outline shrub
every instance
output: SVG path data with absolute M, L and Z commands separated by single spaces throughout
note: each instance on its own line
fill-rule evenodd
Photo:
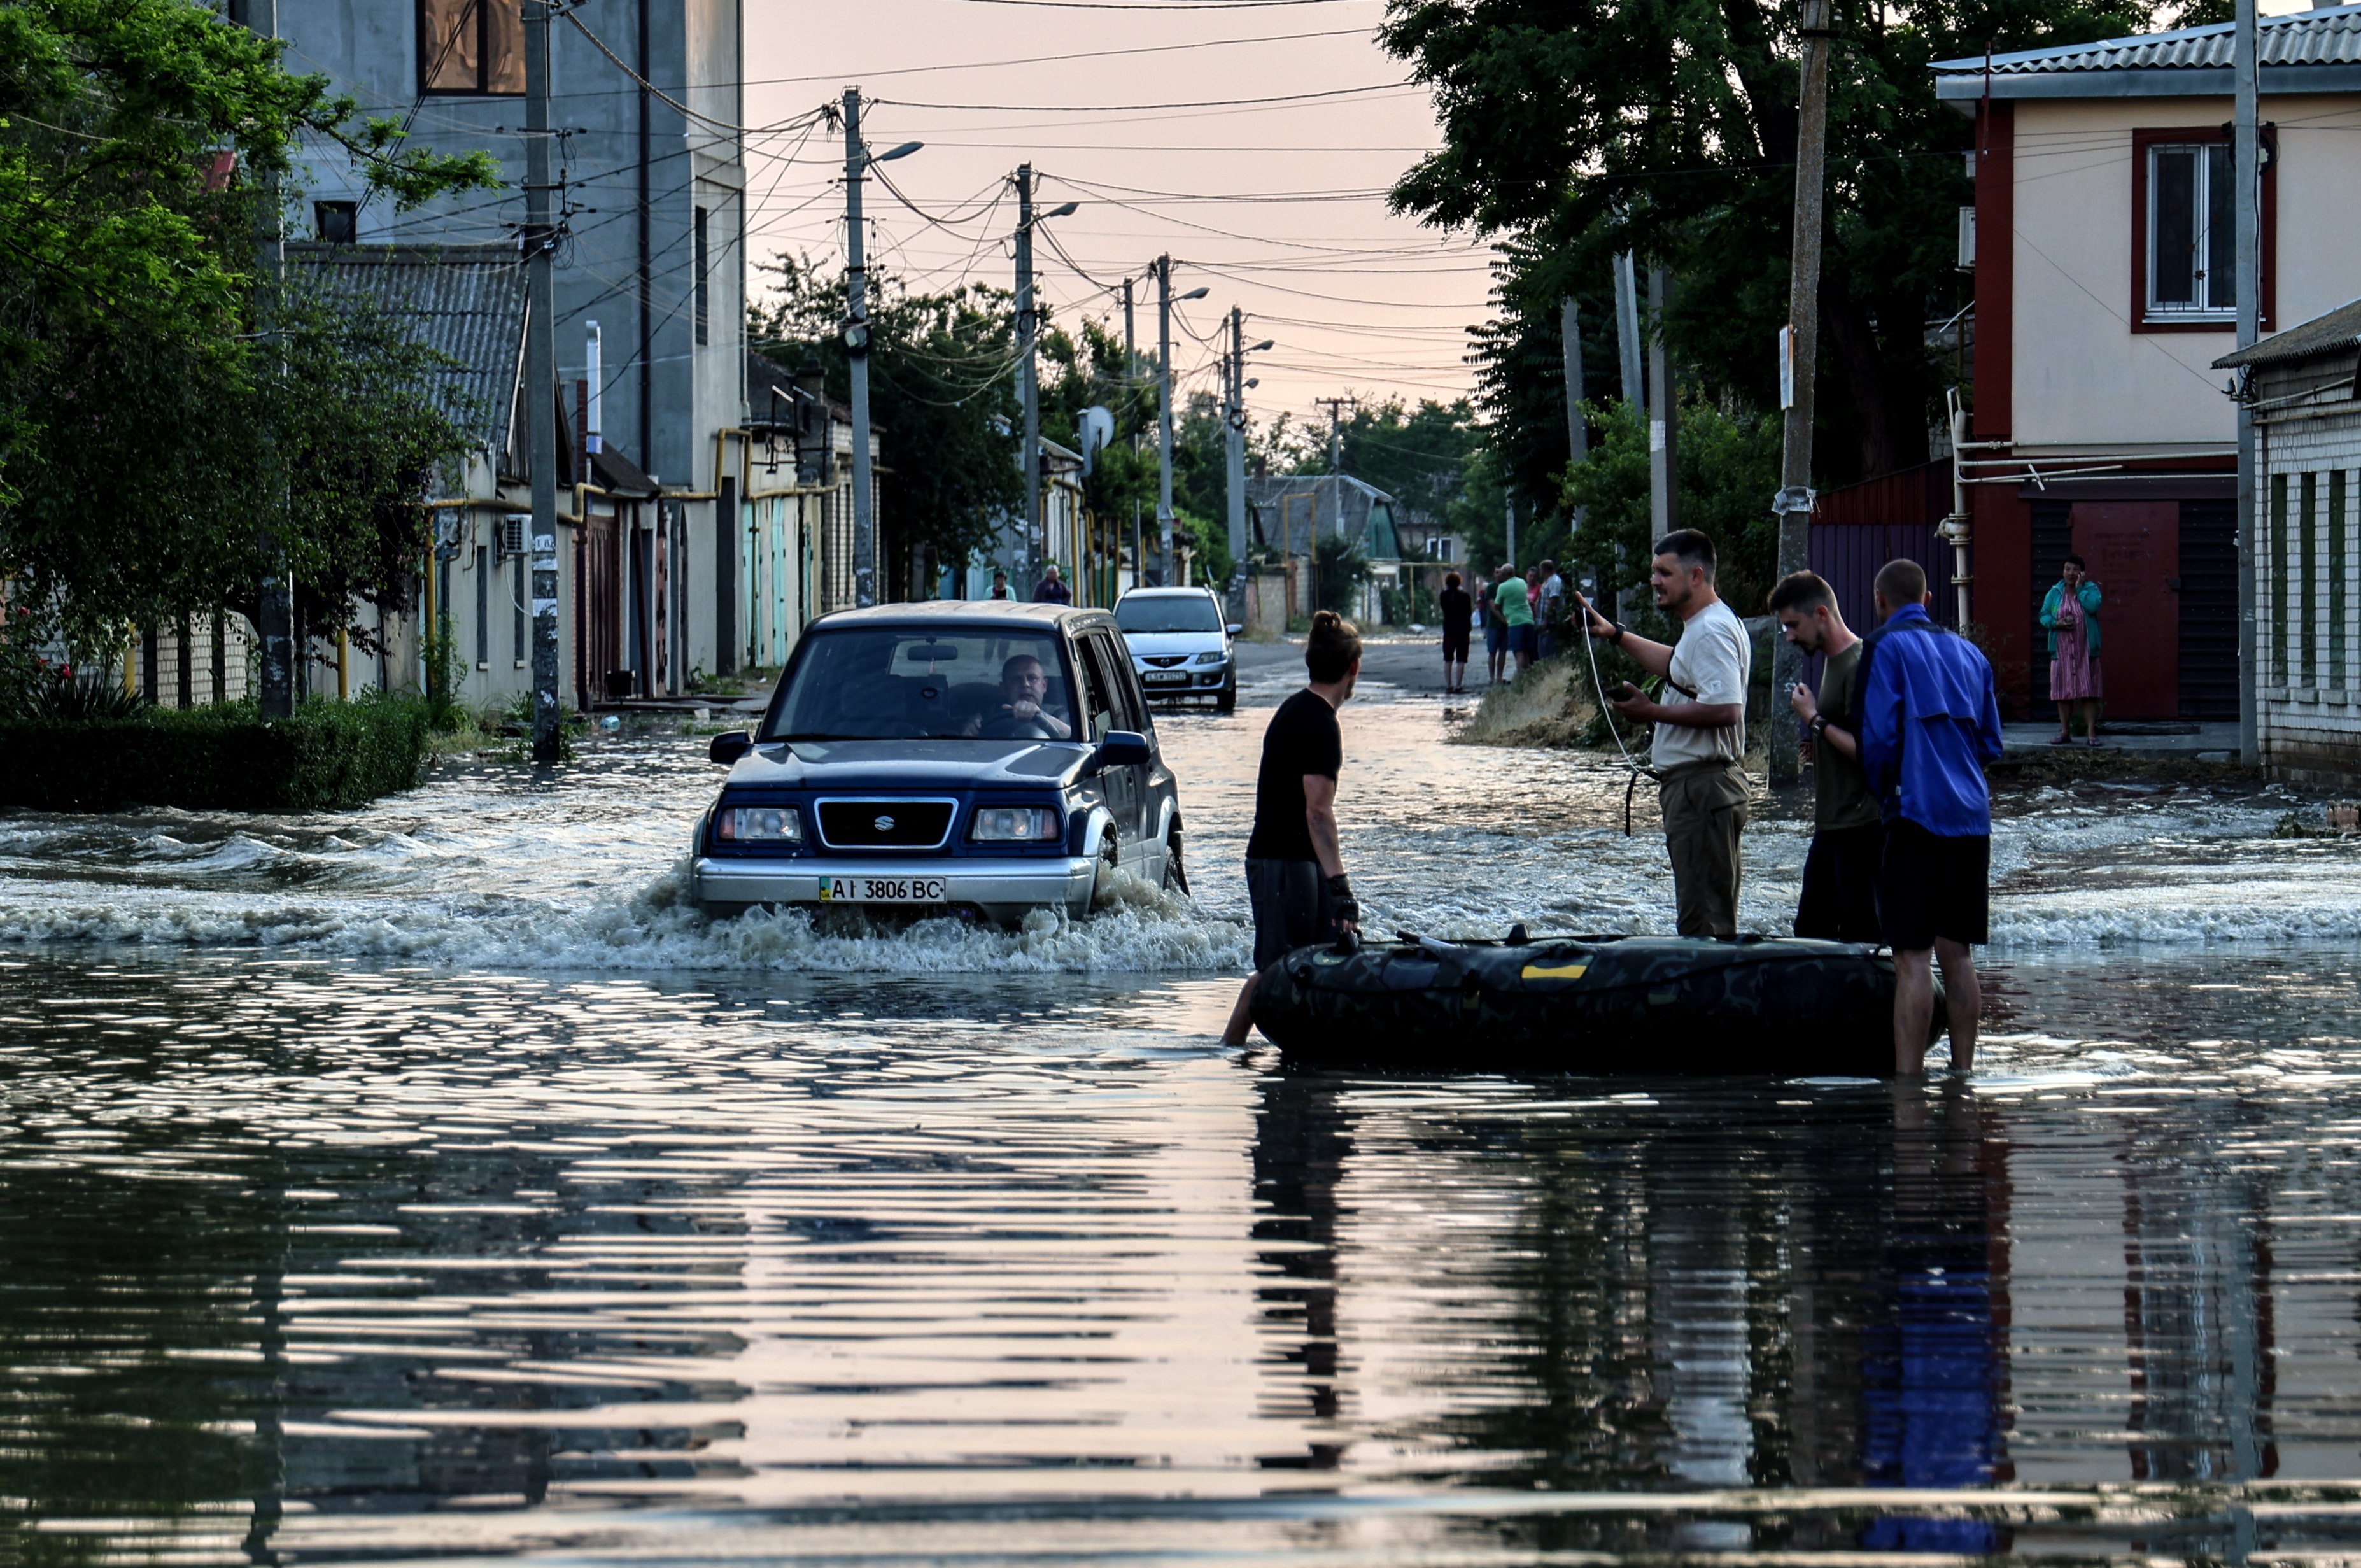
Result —
M 0 718 L 0 752 L 12 760 L 0 773 L 0 806 L 56 811 L 97 811 L 136 804 L 236 811 L 307 811 L 349 807 L 417 785 L 429 751 L 426 706 L 415 699 L 370 695 L 347 704 L 319 698 L 305 703 L 288 719 L 263 720 L 250 701 L 183 710 L 149 707 L 134 717 L 80 719 L 48 718 Z

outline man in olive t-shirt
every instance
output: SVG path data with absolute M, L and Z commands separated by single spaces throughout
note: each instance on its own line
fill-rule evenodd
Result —
M 1819 694 L 1800 683 L 1789 693 L 1791 705 L 1809 729 L 1800 746 L 1816 776 L 1815 833 L 1806 864 L 1794 929 L 1795 936 L 1873 944 L 1882 940 L 1874 886 L 1884 843 L 1881 809 L 1860 759 L 1855 681 L 1863 645 L 1843 622 L 1830 584 L 1806 570 L 1783 578 L 1772 594 L 1770 605 L 1790 643 L 1826 659 Z

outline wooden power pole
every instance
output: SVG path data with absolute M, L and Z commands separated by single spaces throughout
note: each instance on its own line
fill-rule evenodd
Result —
M 1814 392 L 1824 215 L 1826 126 L 1830 9 L 1827 0 L 1802 0 L 1801 61 L 1794 224 L 1792 239 L 1790 323 L 1782 334 L 1782 401 L 1785 420 L 1781 486 L 1773 505 L 1780 518 L 1776 570 L 1781 576 L 1808 568 L 1814 414 Z M 1774 642 L 1772 717 L 1769 721 L 1776 735 L 1785 693 L 1802 678 L 1803 651 L 1781 638 Z M 1766 748 L 1773 783 L 1794 784 L 1801 773 L 1796 749 L 1775 738 Z

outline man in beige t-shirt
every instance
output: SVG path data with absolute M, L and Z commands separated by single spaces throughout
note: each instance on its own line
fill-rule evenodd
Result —
M 1743 625 L 1715 592 L 1716 554 L 1709 537 L 1684 528 L 1655 543 L 1651 581 L 1657 606 L 1685 622 L 1679 641 L 1669 645 L 1633 635 L 1583 601 L 1589 634 L 1621 647 L 1648 671 L 1664 676 L 1663 700 L 1654 700 L 1626 683 L 1626 696 L 1609 699 L 1619 715 L 1655 725 L 1652 759 L 1660 777 L 1660 804 L 1674 875 L 1679 935 L 1729 938 L 1736 937 L 1741 837 L 1747 819 L 1748 786 L 1743 772 L 1745 701 L 1752 649 Z

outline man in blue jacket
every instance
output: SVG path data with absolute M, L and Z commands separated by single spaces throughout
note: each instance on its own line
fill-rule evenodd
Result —
M 1972 642 L 1936 626 L 1927 614 L 1927 589 L 1924 568 L 1905 559 L 1885 565 L 1874 580 L 1874 603 L 1883 625 L 1868 637 L 1857 674 L 1861 762 L 1882 809 L 1886 836 L 1878 882 L 1879 919 L 1898 971 L 1894 1028 L 1897 1075 L 1921 1074 L 1934 1004 L 1930 957 L 1940 963 L 1945 978 L 1953 1069 L 1962 1072 L 1971 1068 L 1982 1000 L 1970 947 L 1987 940 L 1991 819 L 1983 766 L 2003 755 L 2002 729 L 1991 666 Z

